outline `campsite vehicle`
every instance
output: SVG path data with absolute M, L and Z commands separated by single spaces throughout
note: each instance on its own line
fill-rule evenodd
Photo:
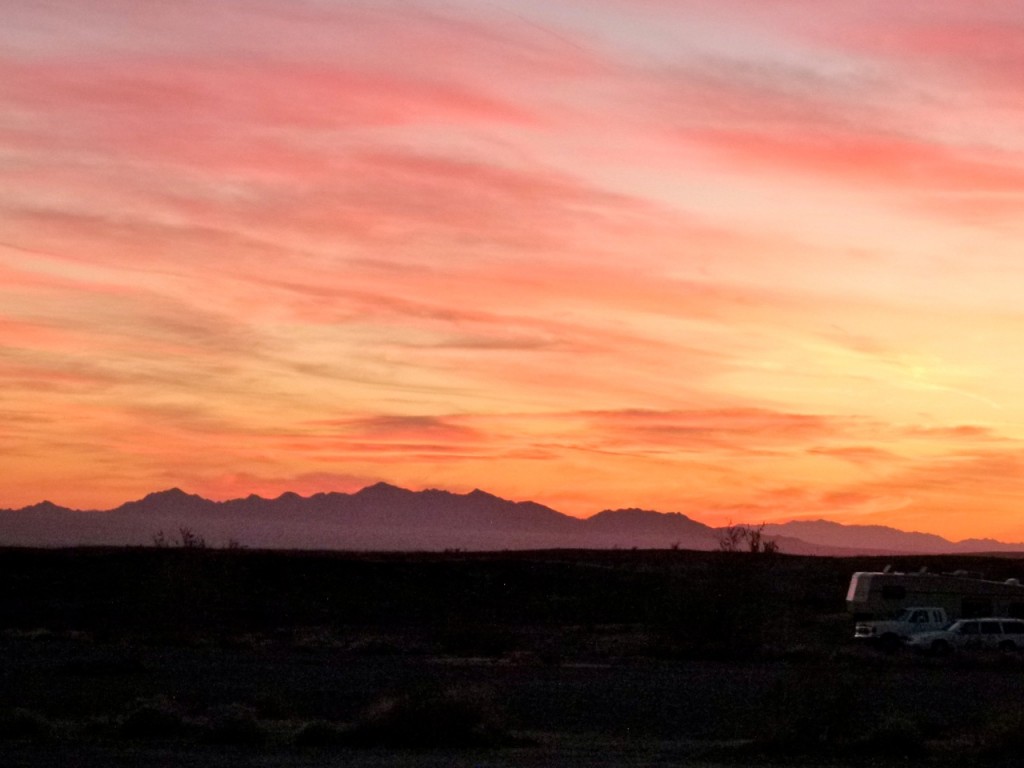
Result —
M 1024 649 L 1024 620 L 994 617 L 975 619 L 962 619 L 943 630 L 921 633 L 910 636 L 907 641 L 908 647 L 921 651 L 941 654 L 960 649 L 996 649 L 1006 652 L 1014 652 Z
M 894 650 L 912 635 L 940 630 L 948 626 L 950 621 L 944 608 L 937 607 L 911 607 L 905 609 L 894 618 L 885 620 L 872 620 L 857 622 L 854 635 L 856 640 L 877 645 L 884 650 Z
M 889 618 L 909 607 L 918 606 L 943 609 L 949 622 L 962 618 L 999 617 L 1024 618 L 1024 586 L 1016 579 L 1001 581 L 987 580 L 963 571 L 946 574 L 932 573 L 923 570 L 916 573 L 884 572 L 855 572 L 851 578 L 846 599 L 848 611 L 860 622 Z

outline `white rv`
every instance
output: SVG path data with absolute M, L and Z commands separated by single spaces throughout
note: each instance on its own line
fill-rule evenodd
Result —
M 889 618 L 912 606 L 930 606 L 944 609 L 951 621 L 962 618 L 995 617 L 1024 618 L 1024 588 L 1016 578 L 1003 581 L 990 581 L 962 571 L 947 574 L 929 573 L 923 570 L 917 573 L 881 572 L 858 572 L 853 574 L 846 597 L 847 609 L 859 620 Z

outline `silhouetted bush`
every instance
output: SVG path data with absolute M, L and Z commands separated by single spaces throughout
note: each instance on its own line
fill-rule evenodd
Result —
M 302 747 L 329 747 L 344 746 L 348 744 L 349 740 L 348 730 L 335 724 L 324 721 L 314 721 L 303 726 L 295 735 L 293 740 L 296 745 Z
M 378 637 L 361 637 L 353 640 L 346 649 L 349 654 L 357 656 L 390 656 L 399 655 L 409 652 L 400 642 L 391 639 Z M 412 652 L 421 652 L 417 645 L 412 644 Z
M 863 724 L 854 722 L 856 684 L 844 674 L 816 674 L 799 669 L 776 683 L 768 698 L 758 734 L 753 746 L 757 752 L 788 754 L 811 754 L 829 751 L 839 744 L 848 744 L 863 736 Z
M 516 649 L 514 637 L 507 627 L 494 626 L 464 622 L 454 622 L 438 633 L 437 641 L 443 654 L 464 657 L 501 657 Z
M 180 738 L 191 731 L 192 727 L 173 703 L 162 697 L 141 702 L 123 719 L 118 730 L 118 735 L 124 738 L 134 740 L 156 740 Z
M 92 677 L 117 677 L 138 675 L 147 671 L 144 663 L 136 656 L 120 652 L 119 654 L 93 658 L 73 659 L 62 665 L 62 672 L 71 676 Z
M 728 525 L 718 531 L 719 551 L 730 553 L 736 553 L 745 552 L 756 555 L 772 555 L 779 552 L 779 546 L 776 540 L 767 538 L 764 532 L 765 525 L 763 522 L 760 526 L 736 525 Z
M 787 624 L 794 610 L 790 597 L 783 592 L 786 585 L 778 576 L 779 558 L 762 554 L 752 555 L 745 550 L 724 549 L 710 554 L 706 569 L 696 574 L 669 574 L 658 590 L 661 603 L 652 606 L 652 623 L 661 629 L 662 641 L 656 649 L 659 654 L 671 657 L 750 660 L 760 657 L 769 647 L 778 647 L 782 641 L 780 631 Z
M 857 670 L 832 670 L 822 667 L 808 670 L 795 669 L 792 674 L 779 681 L 767 699 L 763 718 L 756 738 L 740 750 L 761 756 L 858 755 L 866 757 L 895 758 L 921 758 L 927 756 L 926 730 L 922 722 L 911 717 L 879 713 L 877 718 L 864 717 L 863 701 L 858 702 L 858 694 L 864 693 L 856 678 Z
M 923 729 L 920 724 L 910 719 L 902 717 L 886 716 L 879 723 L 871 728 L 853 744 L 853 749 L 858 753 L 890 757 L 920 757 L 926 754 L 926 747 Z
M 164 549 L 175 545 L 187 549 L 205 549 L 207 545 L 204 537 L 187 527 L 180 527 L 178 531 L 178 538 L 175 540 L 168 536 L 162 529 L 153 534 L 151 538 L 153 548 Z M 233 539 L 229 544 L 238 544 Z M 239 546 L 229 547 L 230 548 L 240 548 Z
M 513 739 L 503 726 L 492 698 L 476 689 L 449 688 L 440 690 L 426 690 L 382 699 L 370 708 L 348 733 L 347 742 L 354 746 L 378 746 L 416 748 L 489 747 L 513 743 Z
M 44 741 L 52 739 L 56 736 L 56 730 L 54 724 L 41 714 L 24 708 L 16 708 L 0 711 L 0 739 L 11 740 Z
M 241 704 L 230 704 L 213 711 L 208 716 L 202 737 L 206 743 L 239 745 L 250 744 L 260 744 L 266 741 L 269 735 L 267 730 L 258 719 L 254 710 Z
M 204 537 L 198 534 L 188 527 L 181 527 L 179 530 L 179 540 L 181 548 L 190 549 L 206 549 L 206 542 Z
M 263 692 L 255 695 L 252 700 L 252 711 L 258 719 L 280 720 L 292 717 L 295 713 L 294 703 L 278 696 Z
M 968 735 L 969 739 L 976 751 L 988 757 L 1012 757 L 1024 753 L 1024 710 L 1015 708 L 993 714 L 986 722 Z

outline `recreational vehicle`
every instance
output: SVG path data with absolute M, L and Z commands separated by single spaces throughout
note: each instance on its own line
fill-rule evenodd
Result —
M 962 618 L 995 617 L 1024 618 L 1024 588 L 1016 578 L 1003 581 L 991 581 L 960 571 L 948 574 L 931 573 L 924 571 L 916 573 L 887 572 L 856 572 L 851 579 L 846 599 L 848 611 L 858 620 L 876 619 L 890 617 L 911 606 L 926 606 L 943 608 L 951 621 Z

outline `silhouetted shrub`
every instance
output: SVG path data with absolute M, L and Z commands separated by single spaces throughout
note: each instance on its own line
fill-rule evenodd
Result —
M 146 671 L 146 667 L 138 657 L 121 653 L 117 655 L 111 655 L 97 658 L 77 659 L 69 661 L 62 665 L 61 672 L 72 676 L 93 677 L 115 677 L 137 675 Z
M 206 544 L 205 538 L 195 532 L 190 528 L 182 526 L 179 530 L 179 540 L 181 548 L 190 549 L 206 549 Z
M 151 540 L 153 548 L 164 549 L 176 545 L 186 549 L 205 549 L 207 545 L 205 538 L 188 527 L 179 527 L 177 540 L 169 536 L 161 529 L 151 536 Z M 238 549 L 242 547 L 233 538 L 229 543 L 228 549 Z
M 838 744 L 848 744 L 863 735 L 862 724 L 853 722 L 855 684 L 847 676 L 830 674 L 816 674 L 799 670 L 779 681 L 769 695 L 754 748 L 758 752 L 789 754 L 810 754 L 828 751 Z
M 923 757 L 927 755 L 926 728 L 922 722 L 911 717 L 883 714 L 877 719 L 863 717 L 863 702 L 858 702 L 858 694 L 863 694 L 863 688 L 856 680 L 857 671 L 835 671 L 823 668 L 796 669 L 778 682 L 767 698 L 759 731 L 754 741 L 742 749 L 757 755 L 799 756 L 804 755 L 856 755 L 885 758 Z
M 191 727 L 177 708 L 168 700 L 162 697 L 141 702 L 123 719 L 117 733 L 123 738 L 135 740 L 155 740 L 181 738 L 190 731 Z
M 985 724 L 973 732 L 969 736 L 978 752 L 990 757 L 1009 757 L 1019 755 L 1024 752 L 1024 710 L 1018 709 L 1011 709 L 993 715 Z
M 45 741 L 54 738 L 56 734 L 56 730 L 52 722 L 39 713 L 24 708 L 16 708 L 7 710 L 0 710 L 0 739 L 11 740 Z
M 891 757 L 919 757 L 925 754 L 926 748 L 923 729 L 918 723 L 907 718 L 887 716 L 853 745 L 856 751 L 867 754 Z
M 499 746 L 514 741 L 502 725 L 492 698 L 476 689 L 450 688 L 441 690 L 429 690 L 381 699 L 348 732 L 347 742 L 355 746 L 380 746 L 413 748 L 478 747 Z
M 259 693 L 252 699 L 252 710 L 258 719 L 280 720 L 292 717 L 295 713 L 293 703 L 284 698 L 266 693 Z
M 254 710 L 241 704 L 232 704 L 217 709 L 209 714 L 203 733 L 203 741 L 208 743 L 241 745 L 246 744 L 260 744 L 267 740 L 268 731 L 257 718 Z
M 779 630 L 787 619 L 787 608 L 775 570 L 778 558 L 750 554 L 744 550 L 723 550 L 713 554 L 697 588 L 691 578 L 676 577 L 667 579 L 660 593 L 671 598 L 653 612 L 653 624 L 661 629 L 663 641 L 659 650 L 666 656 L 750 660 L 763 654 L 765 649 L 778 643 Z
M 482 624 L 456 623 L 448 626 L 440 632 L 437 639 L 442 653 L 462 657 L 501 657 L 516 649 L 515 639 L 506 627 Z
M 765 525 L 763 522 L 760 526 L 736 525 L 730 524 L 719 530 L 718 537 L 720 551 L 730 553 L 748 552 L 755 555 L 772 555 L 779 552 L 779 546 L 776 540 L 767 538 L 764 532 Z
M 349 743 L 350 739 L 347 730 L 337 725 L 324 721 L 317 721 L 304 725 L 295 735 L 293 740 L 296 745 L 302 747 L 326 747 L 343 746 Z
M 399 655 L 407 651 L 397 641 L 385 638 L 375 637 L 370 637 L 366 638 L 358 638 L 351 642 L 346 650 L 350 654 L 360 656 L 388 656 Z

